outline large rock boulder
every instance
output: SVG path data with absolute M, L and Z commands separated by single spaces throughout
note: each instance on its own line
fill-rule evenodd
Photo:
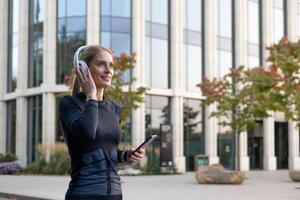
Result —
M 289 174 L 290 177 L 293 181 L 300 182 L 300 170 L 291 170 L 290 169 Z
M 199 167 L 197 171 L 196 172 L 196 178 L 198 182 L 198 183 L 207 184 L 242 184 L 245 179 L 245 172 L 239 171 L 229 171 L 225 170 L 223 166 L 219 164 L 214 164 L 208 167 Z

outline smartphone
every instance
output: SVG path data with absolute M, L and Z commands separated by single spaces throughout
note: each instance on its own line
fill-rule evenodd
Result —
M 148 138 L 140 145 L 133 151 L 130 153 L 130 155 L 133 154 L 140 149 L 144 148 L 150 144 L 157 136 L 158 135 L 152 135 Z

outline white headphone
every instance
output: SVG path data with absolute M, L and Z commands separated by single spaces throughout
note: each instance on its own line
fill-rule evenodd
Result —
M 77 67 L 78 68 L 82 67 L 83 68 L 88 68 L 88 66 L 85 61 L 80 59 L 80 52 L 88 46 L 82 46 L 78 48 L 75 53 L 73 59 L 73 65 Z

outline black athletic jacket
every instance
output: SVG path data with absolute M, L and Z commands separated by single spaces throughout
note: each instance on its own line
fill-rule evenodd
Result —
M 59 103 L 59 116 L 71 159 L 71 180 L 65 196 L 65 200 L 121 200 L 122 198 L 120 179 L 117 173 L 118 163 L 120 160 L 121 151 L 117 150 L 121 135 L 120 122 L 120 107 L 106 98 L 102 101 L 98 101 L 91 99 L 86 102 L 86 95 L 81 92 L 73 96 L 64 96 Z

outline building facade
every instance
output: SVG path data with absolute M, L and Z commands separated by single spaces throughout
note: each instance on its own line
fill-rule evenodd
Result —
M 300 0 L 114 0 L 0 0 L 0 76 L 0 153 L 15 153 L 24 167 L 38 158 L 37 144 L 51 145 L 64 138 L 58 121 L 57 108 L 61 94 L 68 91 L 64 78 L 71 73 L 73 52 L 82 45 L 99 44 L 112 48 L 116 56 L 123 52 L 128 54 L 135 53 L 137 57 L 136 67 L 125 74 L 123 78 L 128 79 L 132 76 L 138 78 L 133 87 L 145 86 L 150 88 L 145 95 L 145 100 L 126 122 L 126 137 L 123 141 L 138 146 L 149 134 L 157 134 L 161 137 L 147 151 L 147 161 L 153 166 L 159 166 L 161 151 L 164 146 L 162 125 L 170 125 L 171 131 L 169 141 L 172 151 L 172 164 L 181 172 L 194 170 L 194 156 L 198 154 L 207 154 L 210 163 L 221 163 L 228 168 L 233 168 L 235 164 L 235 142 L 240 142 L 240 158 L 242 170 L 257 169 L 271 170 L 282 169 L 300 169 L 299 146 L 299 132 L 295 127 L 295 122 L 285 120 L 281 113 L 271 113 L 273 116 L 257 122 L 257 129 L 242 134 L 239 141 L 234 140 L 234 136 L 218 125 L 217 120 L 209 118 L 209 113 L 215 109 L 212 105 L 203 109 L 200 105 L 203 97 L 196 85 L 205 76 L 209 78 L 222 76 L 227 73 L 229 68 L 244 65 L 250 68 L 260 65 L 267 66 L 268 53 L 265 47 L 279 41 L 284 34 L 292 41 L 297 41 L 300 35 Z

